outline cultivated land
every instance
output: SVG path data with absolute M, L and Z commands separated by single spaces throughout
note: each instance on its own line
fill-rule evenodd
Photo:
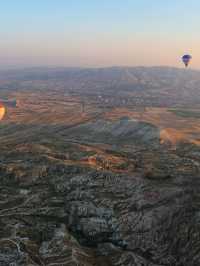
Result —
M 0 245 L 0 265 L 84 265 L 121 266 L 126 265 L 147 266 L 195 266 L 200 265 L 200 193 L 200 72 L 170 68 L 137 68 L 80 69 L 50 68 L 4 71 L 0 71 L 0 99 L 17 100 L 17 106 L 7 105 L 5 118 L 0 122 Z

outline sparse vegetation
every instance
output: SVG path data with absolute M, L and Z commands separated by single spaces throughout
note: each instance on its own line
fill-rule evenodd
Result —
M 8 79 L 7 87 L 0 91 L 0 97 L 20 99 L 20 104 L 17 108 L 9 107 L 5 119 L 0 123 L 0 265 L 55 265 L 114 266 L 137 265 L 193 266 L 200 265 L 199 241 L 200 169 L 200 132 L 196 119 L 200 116 L 196 105 L 200 98 L 200 91 L 191 86 L 191 91 L 184 91 L 180 85 L 183 78 L 190 86 L 192 78 L 196 84 L 200 83 L 199 72 L 184 72 L 180 70 L 164 68 L 113 68 L 80 70 L 72 69 L 56 70 L 29 70 L 16 74 L 12 78 L 4 73 L 3 80 Z M 184 98 L 180 97 L 181 91 L 187 94 Z

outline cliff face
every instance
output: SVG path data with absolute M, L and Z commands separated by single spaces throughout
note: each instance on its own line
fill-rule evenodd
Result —
M 158 109 L 161 113 L 145 110 L 143 106 L 133 107 L 129 100 L 136 101 L 135 97 L 129 95 L 138 88 L 117 89 L 119 96 L 107 91 L 107 96 L 99 97 L 99 87 L 91 92 L 91 88 L 80 93 L 82 84 L 79 79 L 91 75 L 91 71 L 76 72 L 75 83 L 81 86 L 72 93 L 72 88 L 63 88 L 59 82 L 64 79 L 61 72 L 57 77 L 50 86 L 41 71 L 40 82 L 34 77 L 8 77 L 18 83 L 18 91 L 13 87 L 15 83 L 0 92 L 0 96 L 20 99 L 19 108 L 10 107 L 0 125 L 0 265 L 5 266 L 13 265 L 20 266 L 42 265 L 49 266 L 57 265 L 112 266 L 162 266 L 200 266 L 200 180 L 200 148 L 185 137 L 178 142 L 167 136 L 167 141 L 160 141 L 162 131 L 166 137 L 165 123 L 171 123 L 171 127 L 181 131 L 180 125 L 185 124 L 185 131 L 198 141 L 198 118 L 191 117 L 194 112 L 180 112 L 184 117 L 168 116 L 176 120 L 165 121 L 167 110 Z M 119 82 L 134 85 L 141 78 L 146 85 L 142 89 L 145 95 L 153 94 L 152 81 L 163 82 L 163 75 L 172 82 L 177 76 L 165 71 L 135 69 L 123 71 Z M 103 82 L 101 90 L 105 90 L 105 79 L 111 76 L 119 81 L 120 69 L 97 73 L 89 79 L 88 84 Z M 111 101 L 113 96 L 118 101 L 107 104 L 103 99 Z M 190 127 L 190 132 L 187 127 L 195 124 L 196 132 Z M 196 116 L 199 106 L 195 106 Z M 84 111 L 81 109 L 84 100 Z M 122 103 L 126 106 L 120 107 Z

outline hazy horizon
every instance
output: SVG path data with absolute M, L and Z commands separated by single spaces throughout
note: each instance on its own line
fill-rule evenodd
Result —
M 47 66 L 76 67 L 100 67 L 123 66 L 162 66 L 183 67 L 180 57 L 185 53 L 191 53 L 193 57 L 191 68 L 200 68 L 200 55 L 199 51 L 200 38 L 197 34 L 200 20 L 198 12 L 200 8 L 200 2 L 193 0 L 189 1 L 185 0 L 170 0 L 166 2 L 155 0 L 153 3 L 147 0 L 137 0 L 135 1 L 127 0 L 123 2 L 111 0 L 110 1 L 86 0 L 84 2 L 80 0 L 70 1 L 39 0 L 31 1 L 20 0 L 14 3 L 10 0 L 1 4 L 1 13 L 0 20 L 1 24 L 0 33 L 0 64 L 4 67 L 24 67 Z

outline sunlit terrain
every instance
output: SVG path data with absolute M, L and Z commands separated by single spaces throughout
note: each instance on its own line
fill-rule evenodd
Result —
M 199 213 L 200 133 L 200 77 L 198 71 L 188 71 L 172 68 L 116 68 L 94 69 L 71 69 L 32 69 L 0 72 L 0 97 L 2 104 L 0 111 L 0 176 L 1 180 L 0 211 L 0 265 L 8 265 L 14 262 L 18 265 L 63 265 L 108 266 L 143 265 L 160 266 L 199 265 Z M 181 246 L 185 246 L 184 253 Z

